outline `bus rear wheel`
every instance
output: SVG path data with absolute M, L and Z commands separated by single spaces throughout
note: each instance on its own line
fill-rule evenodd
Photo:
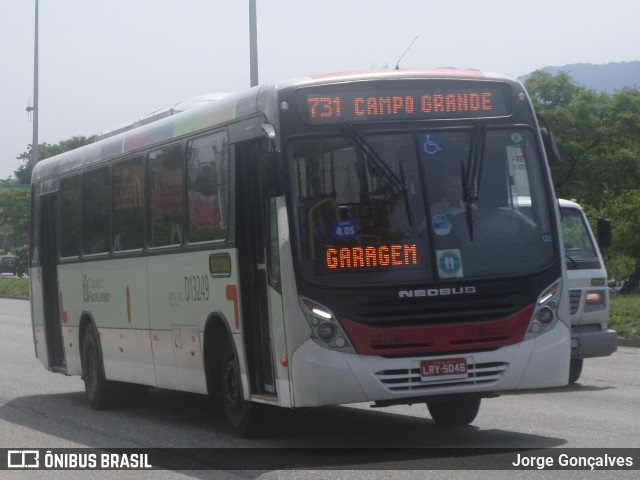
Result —
M 229 341 L 224 346 L 222 365 L 222 404 L 225 419 L 230 426 L 234 435 L 240 438 L 250 438 L 260 436 L 266 432 L 270 425 L 268 420 L 272 417 L 264 406 L 244 399 L 241 375 L 238 360 L 233 347 Z
M 101 410 L 111 408 L 114 403 L 116 395 L 114 384 L 106 380 L 100 347 L 96 328 L 92 323 L 87 326 L 84 337 L 82 348 L 82 363 L 83 373 L 82 377 L 84 382 L 85 390 L 89 404 L 94 410 Z
M 142 405 L 146 400 L 149 390 L 148 386 L 106 380 L 103 361 L 99 343 L 98 334 L 94 324 L 89 324 L 85 332 L 82 348 L 82 357 L 83 379 L 87 398 L 92 409 L 103 410 L 120 407 L 135 406 Z
M 481 399 L 474 397 L 461 397 L 461 398 L 439 401 L 427 402 L 428 409 L 432 418 L 437 425 L 448 426 L 466 426 L 473 422 L 477 415 L 480 407 Z

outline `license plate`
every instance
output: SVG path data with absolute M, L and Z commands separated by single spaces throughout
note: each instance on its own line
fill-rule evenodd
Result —
M 426 360 L 420 362 L 420 371 L 422 381 L 449 379 L 466 378 L 468 377 L 468 370 L 466 358 L 450 358 L 448 359 Z

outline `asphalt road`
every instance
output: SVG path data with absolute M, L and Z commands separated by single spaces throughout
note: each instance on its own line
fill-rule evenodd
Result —
M 94 412 L 86 404 L 81 378 L 54 374 L 45 370 L 34 354 L 28 302 L 0 298 L 0 448 L 183 448 L 189 468 L 212 464 L 220 469 L 204 471 L 52 472 L 0 471 L 1 479 L 54 478 L 172 478 L 270 479 L 327 478 L 359 479 L 414 478 L 444 479 L 459 478 L 489 479 L 504 478 L 581 478 L 637 478 L 639 471 L 494 471 L 473 469 L 492 455 L 494 449 L 526 449 L 526 453 L 536 456 L 540 449 L 640 448 L 640 349 L 622 346 L 612 357 L 587 360 L 579 383 L 571 387 L 484 400 L 478 417 L 471 427 L 446 429 L 433 425 L 424 405 L 406 406 L 375 410 L 364 404 L 297 411 L 278 411 L 273 433 L 265 439 L 240 440 L 233 437 L 205 397 L 161 390 L 152 391 L 146 405 L 117 411 Z M 307 452 L 280 450 L 266 457 L 256 448 L 305 448 Z M 199 449 L 217 448 L 234 448 L 223 455 L 217 450 L 207 452 Z M 246 464 L 249 470 L 238 470 L 238 464 Z M 457 463 L 467 470 L 452 470 Z M 214 454 L 203 461 L 199 455 Z

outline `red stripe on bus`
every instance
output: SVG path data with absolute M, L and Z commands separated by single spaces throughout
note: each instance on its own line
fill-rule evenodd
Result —
M 226 285 L 226 296 L 227 300 L 232 301 L 234 305 L 234 315 L 235 329 L 239 329 L 240 327 L 239 306 L 237 286 L 235 285 Z
M 68 322 L 68 314 L 69 313 L 64 310 L 63 301 L 63 297 L 62 292 L 59 292 L 59 304 L 60 318 L 63 324 Z
M 379 327 L 361 324 L 342 317 L 337 317 L 359 354 L 392 356 L 412 354 L 439 354 L 498 348 L 523 342 L 534 308 L 533 304 L 505 318 L 475 322 L 454 322 L 446 324 L 417 326 Z

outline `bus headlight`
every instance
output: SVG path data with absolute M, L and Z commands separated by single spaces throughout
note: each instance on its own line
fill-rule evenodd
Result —
M 561 290 L 561 283 L 559 279 L 541 293 L 537 300 L 525 339 L 531 338 L 550 330 L 556 323 L 558 319 L 557 311 L 558 309 Z
M 319 338 L 325 341 L 330 341 L 334 337 L 335 333 L 335 329 L 333 325 L 327 322 L 324 322 L 319 325 L 317 329 L 317 333 Z
M 315 343 L 323 347 L 344 352 L 356 353 L 348 338 L 332 311 L 325 306 L 300 295 L 299 302 L 312 331 L 311 337 Z
M 537 311 L 536 316 L 537 321 L 544 325 L 548 325 L 553 320 L 554 316 L 554 314 L 552 310 L 548 307 L 543 307 Z

